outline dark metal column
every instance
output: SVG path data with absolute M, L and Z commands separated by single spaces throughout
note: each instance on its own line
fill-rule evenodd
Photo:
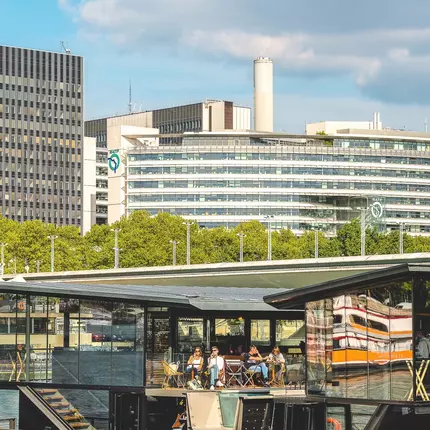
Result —
M 25 369 L 26 381 L 30 381 L 30 365 L 31 343 L 31 307 L 30 296 L 27 294 L 25 298 L 26 302 L 26 322 L 25 345 Z

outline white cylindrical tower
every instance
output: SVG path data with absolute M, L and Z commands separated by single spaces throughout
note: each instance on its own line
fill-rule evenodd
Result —
M 260 132 L 273 132 L 273 62 L 270 58 L 264 57 L 258 57 L 254 62 L 254 130 Z

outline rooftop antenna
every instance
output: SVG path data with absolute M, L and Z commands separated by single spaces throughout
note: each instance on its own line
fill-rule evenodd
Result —
M 425 132 L 428 132 L 428 121 L 427 116 L 424 120 Z
M 129 82 L 129 113 L 132 113 L 132 90 L 131 79 Z
M 62 41 L 61 40 L 61 44 L 63 49 L 66 54 L 70 54 L 71 52 L 71 50 L 70 49 L 66 47 L 66 42 Z

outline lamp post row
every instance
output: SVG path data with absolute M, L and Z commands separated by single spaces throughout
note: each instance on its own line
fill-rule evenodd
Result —
M 184 222 L 187 228 L 186 241 L 186 264 L 191 265 L 191 227 L 194 222 Z M 362 208 L 361 213 L 361 255 L 365 256 L 365 242 L 366 220 L 366 210 Z M 268 234 L 268 251 L 267 260 L 272 261 L 272 233 L 271 222 L 274 217 L 272 214 L 265 217 L 268 224 L 267 232 Z M 114 251 L 114 268 L 119 268 L 119 253 L 121 250 L 118 245 L 119 241 L 118 236 L 121 229 L 117 228 L 112 230 L 115 235 L 114 241 L 115 245 L 113 249 Z M 8 244 L 4 242 L 0 244 L 0 277 L 4 275 L 5 261 L 5 248 Z M 55 240 L 58 236 L 51 235 L 47 238 L 51 240 L 51 272 L 55 272 Z M 398 223 L 400 235 L 399 240 L 399 253 L 404 254 L 404 223 Z M 244 251 L 244 238 L 247 236 L 242 232 L 237 234 L 240 243 L 239 260 L 242 264 Z M 177 245 L 181 242 L 174 240 L 169 241 L 173 245 L 172 256 L 172 263 L 175 267 L 177 263 Z M 314 257 L 319 259 L 319 229 L 314 230 L 315 237 L 314 241 L 315 245 Z M 36 260 L 36 265 L 37 273 L 40 273 L 40 260 Z M 16 275 L 16 258 L 10 262 L 14 262 L 14 272 Z M 28 262 L 26 259 L 26 271 L 28 274 Z

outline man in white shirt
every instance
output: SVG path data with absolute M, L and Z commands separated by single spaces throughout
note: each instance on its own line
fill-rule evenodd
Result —
M 211 355 L 208 360 L 208 368 L 210 375 L 210 390 L 214 390 L 216 385 L 221 387 L 224 385 L 221 381 L 224 376 L 224 372 L 225 362 L 223 357 L 219 356 L 219 350 L 215 345 L 211 350 Z
M 430 357 L 430 340 L 424 336 L 424 332 L 422 330 L 418 330 L 416 333 L 417 338 L 416 347 L 416 358 L 419 359 L 429 359 Z

